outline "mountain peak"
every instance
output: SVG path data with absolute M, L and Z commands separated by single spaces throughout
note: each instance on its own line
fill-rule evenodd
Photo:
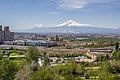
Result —
M 82 24 L 78 22 L 71 20 L 67 20 L 69 21 L 66 21 L 63 23 L 56 26 L 60 26 L 58 27 L 63 26 L 74 27 L 74 26 L 81 27 L 91 26 L 93 25 L 86 24 Z
M 72 20 L 68 20 L 68 21 L 65 22 L 68 23 L 77 23 L 80 24 L 77 22 Z

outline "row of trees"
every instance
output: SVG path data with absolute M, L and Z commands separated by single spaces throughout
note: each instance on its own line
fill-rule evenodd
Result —
M 114 46 L 116 45 L 116 42 L 114 41 L 108 41 L 110 42 L 106 41 L 100 41 L 98 42 L 89 44 L 87 43 L 81 47 L 87 47 L 89 48 L 94 47 L 92 48 L 101 47 Z

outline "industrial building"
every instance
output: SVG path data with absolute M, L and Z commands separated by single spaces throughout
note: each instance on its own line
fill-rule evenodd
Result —
M 57 43 L 52 41 L 38 40 L 32 40 L 26 39 L 28 40 L 20 40 L 8 41 L 4 41 L 4 44 L 7 45 L 14 45 L 27 46 L 43 46 L 48 47 L 57 46 Z

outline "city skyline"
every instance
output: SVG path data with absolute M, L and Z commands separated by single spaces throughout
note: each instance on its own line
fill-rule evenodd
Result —
M 80 0 L 1 0 L 0 3 L 1 7 L 0 8 L 1 12 L 0 19 L 0 24 L 3 25 L 8 26 L 6 25 L 11 26 L 12 29 L 27 29 L 35 27 L 42 27 L 40 26 L 47 27 L 54 27 L 54 26 L 62 23 L 68 20 L 73 20 L 81 23 L 82 24 L 88 24 L 96 26 L 94 27 L 109 28 L 120 28 L 119 24 L 120 18 L 119 13 L 120 15 L 120 1 L 118 0 Z
M 5 40 L 6 41 L 13 41 L 14 39 L 14 32 L 12 32 L 9 30 L 9 26 L 5 26 L 3 31 L 3 27 L 4 26 L 0 25 L 0 44 L 3 44 Z

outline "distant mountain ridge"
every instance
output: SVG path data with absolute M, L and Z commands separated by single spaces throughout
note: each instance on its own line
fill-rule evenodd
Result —
M 75 21 L 69 20 L 65 22 L 56 26 L 52 27 L 37 27 L 30 29 L 22 31 L 23 32 L 39 33 L 89 33 L 93 34 L 98 33 L 113 33 L 118 34 L 119 33 L 120 35 L 120 29 L 114 29 L 102 28 L 94 27 L 93 25 L 85 24 L 81 24 Z

